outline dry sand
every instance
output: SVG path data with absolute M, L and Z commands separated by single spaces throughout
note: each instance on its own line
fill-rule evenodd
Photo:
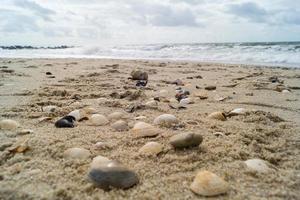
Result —
M 11 73 L 0 71 L 0 101 L 1 119 L 9 118 L 18 121 L 21 125 L 20 129 L 32 129 L 35 133 L 27 135 L 17 135 L 15 131 L 0 131 L 0 199 L 172 199 L 206 199 L 193 193 L 189 187 L 198 170 L 209 170 L 222 177 L 230 184 L 229 193 L 212 198 L 221 199 L 300 199 L 300 138 L 299 134 L 300 116 L 300 69 L 274 68 L 265 67 L 185 62 L 82 59 L 0 59 L 0 65 L 16 71 Z M 174 98 L 176 86 L 165 82 L 180 79 L 185 83 L 184 88 L 191 92 L 191 97 L 197 92 L 204 91 L 204 86 L 215 85 L 217 90 L 207 91 L 208 99 L 194 98 L 195 102 L 186 109 L 171 109 L 167 103 L 160 102 L 156 109 L 141 109 L 128 114 L 130 123 L 134 123 L 134 117 L 141 116 L 147 117 L 144 121 L 152 124 L 155 117 L 166 112 L 175 115 L 183 126 L 176 129 L 164 129 L 163 133 L 154 138 L 146 138 L 134 139 L 129 132 L 114 132 L 110 126 L 89 126 L 86 121 L 79 122 L 75 128 L 59 129 L 54 127 L 54 122 L 74 109 L 90 106 L 96 109 L 98 113 L 107 115 L 115 111 L 121 111 L 134 102 L 144 103 L 155 96 L 162 89 L 169 90 L 168 97 Z M 107 192 L 93 186 L 86 177 L 91 159 L 80 161 L 65 160 L 62 153 L 69 147 L 82 147 L 90 150 L 93 156 L 101 155 L 120 161 L 137 173 L 140 180 L 139 184 L 127 190 L 112 190 Z M 134 82 L 127 79 L 133 69 L 143 69 L 149 73 L 149 83 L 137 100 L 117 99 L 110 96 L 111 92 L 136 91 Z M 204 139 L 201 146 L 182 150 L 173 150 L 167 141 L 172 135 L 189 131 L 202 134 Z M 252 173 L 243 165 L 243 161 L 253 158 L 260 158 L 269 162 L 274 170 L 267 174 Z M 251 110 L 255 110 L 246 115 L 229 117 L 225 122 L 207 119 L 208 114 L 215 111 L 228 111 L 241 107 Z M 148 141 L 155 141 L 164 145 L 164 151 L 157 156 L 140 156 L 137 152 Z M 29 150 L 22 153 L 13 153 L 7 150 L 17 142 L 28 139 Z M 97 150 L 92 147 L 98 141 L 107 142 L 113 146 L 109 149 Z M 41 111 L 41 107 L 47 105 L 56 105 L 60 109 L 50 114 Z M 52 120 L 39 123 L 37 118 L 51 116 Z M 281 83 L 273 83 L 268 79 L 276 75 Z M 47 78 L 46 71 L 51 72 L 56 78 Z M 280 92 L 282 88 L 290 89 L 290 93 Z M 224 136 L 215 136 L 215 132 L 221 132 Z M 192 78 L 197 75 L 202 75 L 202 79 Z M 230 97 L 220 102 L 219 97 Z M 76 95 L 81 100 L 75 100 Z

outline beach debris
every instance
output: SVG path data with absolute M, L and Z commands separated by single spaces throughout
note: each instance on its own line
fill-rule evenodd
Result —
M 19 127 L 19 123 L 13 120 L 9 119 L 4 119 L 0 121 L 0 129 L 7 130 L 13 130 Z
M 43 111 L 47 113 L 52 113 L 56 111 L 58 107 L 54 105 L 48 105 L 50 106 L 46 106 L 42 108 Z
M 127 189 L 135 185 L 139 182 L 137 174 L 133 171 L 129 169 L 119 162 L 117 161 L 112 161 L 104 157 L 95 159 L 97 160 L 95 161 L 93 160 L 91 167 L 89 170 L 88 175 L 89 180 L 97 187 L 98 187 L 105 190 L 109 190 L 113 188 L 122 189 Z
M 214 112 L 208 115 L 209 120 L 210 119 L 214 119 L 224 121 L 226 120 L 226 117 L 224 113 L 222 112 L 221 112 L 217 111 L 219 112 Z
M 164 127 L 171 127 L 177 124 L 179 121 L 174 115 L 170 114 L 163 114 L 155 118 L 153 123 L 156 125 L 158 125 Z
M 52 75 L 52 73 L 50 72 L 46 72 L 46 75 Z
M 111 125 L 114 130 L 119 131 L 125 131 L 129 130 L 129 128 L 127 122 L 126 122 L 122 120 L 119 120 L 115 122 Z
M 131 76 L 132 80 L 148 80 L 148 74 L 149 73 L 145 72 L 139 70 L 135 70 L 131 72 Z
M 147 85 L 148 81 L 146 80 L 138 80 L 136 84 L 137 87 L 145 87 Z
M 73 111 L 72 111 L 66 116 L 73 116 L 77 122 L 78 121 L 79 121 L 87 116 L 85 111 L 84 110 L 80 110 L 78 109 Z
M 110 122 L 109 121 L 104 115 L 98 114 L 94 114 L 90 117 L 90 121 L 92 125 L 97 126 L 101 126 L 106 125 Z
M 93 147 L 98 150 L 107 149 L 109 149 L 113 146 L 109 143 L 105 142 L 98 142 L 94 144 Z
M 147 123 L 143 122 L 137 122 L 133 127 L 131 130 L 132 130 L 133 136 L 137 138 L 146 137 L 154 137 L 161 133 L 161 130 Z
M 17 132 L 18 135 L 23 135 L 32 134 L 35 132 L 33 130 L 29 129 L 23 129 Z
M 76 121 L 75 117 L 71 116 L 68 116 L 68 115 L 64 117 L 55 122 L 55 126 L 58 128 L 73 128 L 74 126 L 74 122 Z
M 207 170 L 198 172 L 194 180 L 190 186 L 190 189 L 195 193 L 199 195 L 206 196 L 214 196 L 226 193 L 230 188 L 228 183 L 224 180 L 215 174 L 209 171 L 205 171 Z
M 21 139 L 19 140 L 14 144 L 10 147 L 8 149 L 9 152 L 12 153 L 23 153 L 28 150 L 29 150 L 29 146 L 28 144 L 29 138 L 24 138 L 26 139 Z
M 63 154 L 64 158 L 69 159 L 77 159 L 81 160 L 88 159 L 91 155 L 90 151 L 86 149 L 82 148 L 74 147 L 72 148 L 70 148 L 66 150 Z
M 155 142 L 149 142 L 144 145 L 144 146 L 139 149 L 139 154 L 144 155 L 157 155 L 161 152 L 162 152 L 163 149 L 163 145 L 159 144 L 161 143 Z
M 216 86 L 210 85 L 211 86 L 207 86 L 203 89 L 208 90 L 210 91 L 211 90 L 216 90 Z
M 170 138 L 169 143 L 175 148 L 185 148 L 189 147 L 198 146 L 202 143 L 203 139 L 202 135 L 195 133 L 180 133 L 175 135 Z
M 117 121 L 122 119 L 126 119 L 127 117 L 125 112 L 119 111 L 115 111 L 117 112 L 114 112 L 108 115 L 107 118 L 111 121 Z
M 265 173 L 270 172 L 271 169 L 268 166 L 267 162 L 263 160 L 259 159 L 249 159 L 244 162 L 249 170 L 252 171 L 258 172 L 261 173 Z

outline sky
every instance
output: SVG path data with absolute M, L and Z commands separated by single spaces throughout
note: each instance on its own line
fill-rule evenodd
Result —
M 0 45 L 28 45 L 41 46 L 66 45 L 89 45 L 163 43 L 222 42 L 251 42 L 274 41 L 300 41 L 300 0 L 199 0 L 0 0 Z

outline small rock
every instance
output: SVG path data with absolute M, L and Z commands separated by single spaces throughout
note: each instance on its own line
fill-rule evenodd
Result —
M 64 157 L 68 159 L 88 159 L 91 155 L 90 151 L 87 150 L 83 148 L 78 148 L 74 147 L 76 148 L 71 148 L 67 149 L 64 153 Z
M 22 130 L 17 132 L 18 135 L 20 135 L 33 134 L 34 132 L 34 131 L 29 129 L 24 129 Z
M 107 125 L 109 122 L 107 118 L 103 115 L 99 114 L 93 114 L 90 119 L 92 125 L 99 126 Z
M 144 145 L 144 146 L 139 149 L 139 154 L 146 155 L 156 155 L 160 153 L 163 150 L 163 146 L 159 143 L 155 142 L 149 142 Z
M 75 117 L 71 116 L 66 116 L 62 118 L 55 122 L 55 126 L 58 128 L 73 128 L 74 126 L 75 121 Z
M 245 163 L 248 169 L 252 171 L 260 172 L 261 173 L 266 173 L 270 171 L 270 168 L 268 166 L 266 161 L 259 159 L 250 159 L 246 161 L 245 162 Z
M 216 90 L 216 86 L 207 86 L 206 85 L 205 90 Z
M 147 123 L 143 122 L 137 122 L 132 129 L 133 135 L 138 138 L 141 137 L 153 137 L 158 135 L 161 131 L 162 130 L 158 129 L 151 125 Z
M 91 168 L 88 173 L 88 177 L 95 186 L 101 188 L 105 190 L 109 190 L 113 188 L 123 189 L 127 189 L 137 184 L 139 180 L 138 181 L 138 177 L 135 172 L 127 168 L 120 163 L 116 161 L 109 161 L 104 157 L 97 159 Z
M 284 93 L 291 93 L 289 90 L 285 89 L 280 92 Z
M 102 156 L 97 156 L 95 157 L 94 157 L 90 166 L 91 169 L 95 169 L 101 167 L 101 166 L 105 166 L 107 163 L 111 161 L 111 160 L 106 157 Z
M 158 102 L 154 100 L 152 100 L 147 102 L 146 101 L 145 106 L 150 108 L 157 107 L 158 106 Z
M 165 127 L 170 127 L 178 123 L 178 122 L 177 118 L 173 115 L 169 114 L 163 114 L 159 116 L 154 119 L 154 124 L 157 125 Z
M 17 128 L 18 126 L 19 128 L 19 124 L 15 121 L 10 119 L 3 119 L 5 120 L 1 120 L 0 123 L 0 129 L 7 130 L 13 130 Z
M 209 119 L 214 119 L 224 121 L 226 120 L 225 114 L 222 112 L 214 112 L 209 115 L 208 116 Z
M 114 112 L 108 115 L 108 119 L 111 121 L 117 121 L 122 119 L 126 119 L 126 113 L 118 111 L 116 112 Z
M 214 196 L 226 193 L 229 189 L 229 184 L 221 178 L 215 174 L 209 171 L 201 171 L 199 172 L 198 172 L 191 185 L 190 188 L 194 193 L 205 196 Z
M 175 148 L 183 148 L 195 146 L 199 146 L 203 140 L 203 139 L 202 135 L 193 133 L 182 133 L 175 135 L 170 138 L 169 143 Z
M 145 72 L 139 70 L 135 70 L 131 72 L 132 79 L 135 80 L 148 80 L 148 74 L 149 73 Z
M 179 103 L 179 104 L 181 107 L 185 107 L 189 104 L 191 104 L 195 102 L 190 98 L 183 98 L 185 99 L 181 99 Z
M 184 86 L 184 84 L 182 80 L 178 79 L 174 81 L 173 80 L 172 84 L 176 84 L 178 86 Z
M 119 120 L 117 121 L 112 124 L 112 128 L 117 131 L 127 131 L 129 128 L 127 122 L 126 122 L 122 120 Z

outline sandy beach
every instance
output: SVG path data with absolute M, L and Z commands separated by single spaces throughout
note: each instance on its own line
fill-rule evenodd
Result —
M 230 189 L 224 194 L 215 196 L 209 199 L 298 199 L 300 195 L 300 102 L 300 68 L 291 68 L 174 61 L 98 59 L 8 59 L 0 58 L 0 120 L 9 119 L 17 121 L 20 125 L 16 130 L 0 130 L 0 199 L 140 199 L 205 199 L 206 197 L 194 193 L 190 187 L 198 171 L 205 170 L 213 172 L 228 183 Z M 106 191 L 93 185 L 87 176 L 92 159 L 99 155 L 119 161 L 137 174 L 139 182 L 128 190 L 114 189 Z M 89 115 L 86 120 L 78 121 L 74 128 L 55 128 L 54 122 L 76 109 L 92 108 L 93 112 L 106 116 L 117 111 L 123 111 L 127 117 L 123 118 L 131 129 L 123 131 L 116 131 L 112 128 L 113 120 L 102 126 L 91 126 Z M 161 133 L 154 137 L 136 138 L 132 136 L 132 126 L 140 120 L 158 128 L 152 121 L 161 114 L 173 114 L 179 122 L 173 127 L 160 127 Z M 199 146 L 175 150 L 169 142 L 173 135 L 190 132 L 201 134 L 204 139 Z M 138 153 L 141 147 L 150 141 L 160 143 L 164 147 L 158 155 L 145 156 Z M 63 152 L 72 147 L 84 148 L 91 153 L 87 159 L 66 159 Z M 136 81 L 129 79 L 131 72 L 138 69 L 147 72 L 149 79 L 146 87 L 136 87 Z M 247 167 L 244 161 L 257 158 L 263 160 L 269 165 L 267 172 L 252 171 Z M 177 87 L 188 90 L 191 103 L 181 108 L 175 98 Z M 209 118 L 209 114 L 220 111 L 227 117 L 224 121 Z M 247 112 L 240 114 L 229 114 L 235 108 L 244 108 Z M 95 148 L 96 142 L 105 142 L 108 148 Z M 156 97 L 160 99 L 153 105 L 147 107 L 146 103 Z M 55 110 L 45 111 L 45 106 L 55 106 Z M 24 129 L 33 130 L 28 135 L 19 131 Z M 178 79 L 184 84 L 171 84 Z M 20 150 L 20 144 L 26 147 Z

